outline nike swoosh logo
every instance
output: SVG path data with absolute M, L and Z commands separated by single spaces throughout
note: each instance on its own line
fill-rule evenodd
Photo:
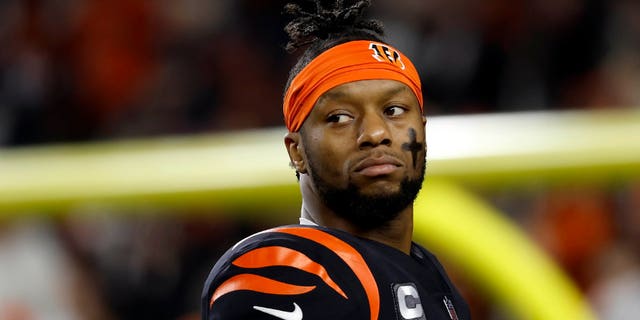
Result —
M 258 306 L 253 306 L 254 309 L 284 320 L 303 320 L 303 313 L 300 307 L 295 303 L 293 303 L 294 307 L 294 311 L 286 311 Z

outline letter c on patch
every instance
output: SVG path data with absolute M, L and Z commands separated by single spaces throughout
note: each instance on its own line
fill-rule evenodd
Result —
M 414 284 L 410 283 L 405 284 L 399 284 L 394 286 L 394 292 L 396 296 L 398 305 L 398 310 L 402 318 L 408 320 L 426 320 L 426 319 L 422 305 L 418 292 Z

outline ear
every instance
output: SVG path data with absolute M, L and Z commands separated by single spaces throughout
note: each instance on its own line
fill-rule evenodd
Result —
M 299 132 L 288 132 L 284 138 L 284 142 L 291 162 L 291 166 L 300 174 L 307 173 L 306 164 L 304 157 L 304 147 L 301 143 L 301 137 Z

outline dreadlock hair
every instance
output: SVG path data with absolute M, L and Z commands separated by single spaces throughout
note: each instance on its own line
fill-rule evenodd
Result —
M 307 47 L 291 70 L 285 88 L 285 92 L 297 74 L 316 57 L 325 51 L 337 45 L 355 40 L 369 40 L 383 42 L 384 29 L 380 21 L 372 19 L 365 19 L 364 12 L 371 4 L 371 0 L 363 0 L 355 1 L 350 5 L 345 4 L 345 0 L 334 0 L 330 8 L 326 8 L 322 0 L 306 0 L 308 6 L 304 7 L 298 4 L 290 3 L 284 6 L 285 13 L 294 17 L 284 28 L 290 39 L 285 49 L 291 53 L 301 48 Z M 312 4 L 313 9 L 309 8 Z

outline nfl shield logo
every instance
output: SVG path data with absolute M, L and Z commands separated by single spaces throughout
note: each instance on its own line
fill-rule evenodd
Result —
M 444 303 L 446 308 L 449 315 L 452 320 L 459 320 L 456 312 L 452 302 L 446 295 L 443 300 Z

